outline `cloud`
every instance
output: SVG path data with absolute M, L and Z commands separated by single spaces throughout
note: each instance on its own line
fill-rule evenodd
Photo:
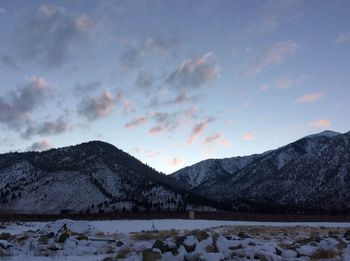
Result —
M 331 121 L 328 119 L 319 119 L 321 120 L 317 120 L 310 122 L 309 123 L 309 124 L 315 127 L 319 127 L 323 128 L 330 127 L 331 125 Z
M 288 77 L 281 77 L 283 78 L 279 78 L 276 82 L 276 87 L 279 88 L 283 89 L 287 89 L 293 85 L 294 84 L 294 80 Z
M 193 126 L 195 127 L 193 127 L 189 138 L 187 142 L 188 144 L 192 144 L 197 138 L 197 137 L 201 135 L 207 127 L 210 122 L 214 120 L 210 118 L 198 123 Z
M 211 81 L 219 78 L 219 67 L 216 60 L 215 56 L 212 52 L 208 52 L 208 53 L 196 58 L 183 61 L 179 67 L 167 78 L 166 83 L 175 86 L 183 88 L 190 87 L 195 87 L 193 88 L 199 87 L 206 84 Z
M 19 66 L 13 57 L 9 55 L 3 55 L 2 57 L 1 55 L 1 60 L 2 64 L 3 64 L 9 68 L 16 70 L 19 70 L 20 68 Z
M 155 79 L 154 78 L 153 74 L 147 71 L 140 71 L 138 74 L 136 81 L 136 86 L 144 90 L 146 90 L 150 89 L 153 85 Z
M 31 113 L 41 105 L 47 98 L 47 94 L 52 88 L 46 80 L 37 76 L 33 76 L 25 85 L 20 87 L 15 91 L 10 92 L 4 97 L 0 97 L 0 123 L 8 127 L 17 129 L 21 127 L 25 123 L 31 122 Z
M 162 101 L 160 101 L 158 97 L 154 97 L 150 102 L 149 107 L 155 108 L 155 107 L 167 105 L 175 105 L 187 103 L 194 102 L 198 100 L 198 98 L 194 96 L 188 96 L 187 92 L 185 90 L 181 90 L 174 98 Z
M 68 121 L 65 116 L 61 115 L 54 121 L 46 121 L 42 123 L 34 123 L 30 124 L 22 135 L 23 138 L 30 138 L 35 135 L 40 135 L 38 136 L 46 135 L 44 136 L 50 135 L 54 135 L 61 134 L 69 130 L 70 126 L 69 122 Z
M 174 38 L 168 38 L 161 36 L 157 36 L 159 37 L 155 37 L 147 38 L 144 42 L 134 43 L 127 41 L 124 45 L 124 49 L 122 53 L 119 58 L 119 63 L 120 61 L 121 67 L 125 70 L 135 68 L 141 65 L 144 59 L 148 56 L 162 56 L 174 53 L 178 48 L 178 41 Z
M 286 21 L 292 21 L 302 13 L 302 8 L 303 0 L 282 0 L 278 1 L 264 1 L 257 17 L 253 22 L 249 29 L 252 34 L 263 34 L 272 32 L 279 28 L 282 23 Z
M 206 137 L 203 141 L 203 143 L 207 144 L 210 143 L 214 142 L 220 139 L 223 136 L 219 133 L 217 133 Z
M 142 117 L 138 117 L 132 120 L 124 125 L 125 128 L 130 128 L 128 129 L 132 128 L 137 127 L 144 124 L 147 120 L 147 117 L 143 116 Z
M 88 120 L 92 121 L 109 116 L 112 112 L 116 104 L 120 101 L 121 97 L 121 93 L 115 96 L 113 96 L 109 90 L 105 90 L 100 96 L 94 97 L 88 97 L 82 100 L 78 106 L 78 113 L 81 115 L 85 116 Z
M 290 40 L 285 42 L 280 42 L 274 43 L 271 47 L 267 49 L 259 59 L 257 59 L 256 64 L 252 71 L 252 75 L 254 76 L 261 72 L 266 66 L 280 63 L 289 55 L 290 55 L 294 54 L 297 48 L 297 44 L 293 41 Z
M 344 32 L 339 34 L 336 38 L 335 41 L 337 44 L 341 44 L 345 43 L 350 42 L 350 31 L 346 32 Z
M 43 151 L 48 150 L 52 148 L 52 146 L 49 140 L 45 139 L 39 142 L 36 142 L 34 143 L 25 150 L 29 151 Z
M 256 139 L 256 135 L 254 133 L 248 132 L 249 133 L 245 133 L 243 137 L 243 140 L 247 141 L 251 141 Z
M 150 151 L 149 149 L 146 153 L 146 157 L 148 158 L 152 158 L 155 157 L 160 156 L 160 152 L 156 151 Z
M 316 101 L 317 100 L 318 100 L 324 96 L 326 94 L 323 92 L 318 92 L 314 93 L 306 94 L 300 97 L 295 101 L 298 103 L 311 103 Z
M 157 125 L 155 126 L 150 129 L 149 130 L 149 134 L 155 135 L 156 134 L 160 133 L 165 129 L 161 126 L 163 125 Z
M 97 80 L 98 81 L 95 81 L 83 84 L 79 83 L 74 87 L 74 91 L 79 95 L 92 92 L 98 89 L 101 85 L 101 81 Z
M 269 86 L 265 84 L 265 85 L 260 86 L 259 90 L 265 92 L 269 89 Z
M 184 163 L 184 160 L 180 157 L 177 157 L 173 158 L 170 162 L 170 166 L 176 166 L 180 165 Z
M 55 5 L 42 4 L 36 12 L 30 15 L 23 23 L 16 36 L 16 44 L 18 45 L 21 56 L 26 60 L 33 60 L 38 62 L 45 67 L 54 68 L 61 67 L 72 56 L 81 49 L 82 44 L 86 43 L 88 39 L 84 25 L 85 26 L 87 23 L 87 17 L 82 16 L 76 20 L 67 14 L 65 10 Z

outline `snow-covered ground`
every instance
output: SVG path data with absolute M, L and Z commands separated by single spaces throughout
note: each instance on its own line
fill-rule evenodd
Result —
M 72 261 L 91 260 L 157 260 L 213 260 L 246 260 L 250 259 L 267 260 L 319 260 L 323 257 L 328 257 L 328 260 L 350 260 L 350 223 L 284 222 L 260 222 L 197 220 L 164 219 L 160 220 L 126 220 L 104 221 L 84 221 L 58 220 L 54 222 L 18 222 L 0 223 L 0 259 L 9 261 L 20 260 L 37 260 L 41 261 L 62 260 Z M 62 233 L 56 234 L 65 223 L 68 230 Z

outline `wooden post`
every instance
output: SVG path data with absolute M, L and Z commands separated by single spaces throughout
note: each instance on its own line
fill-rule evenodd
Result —
M 193 211 L 189 211 L 189 219 L 195 219 L 195 212 Z

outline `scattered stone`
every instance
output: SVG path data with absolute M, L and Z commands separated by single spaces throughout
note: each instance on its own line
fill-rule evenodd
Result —
M 241 232 L 238 233 L 237 236 L 242 239 L 253 238 L 247 234 L 246 233 L 241 231 Z
M 201 231 L 196 231 L 195 235 L 197 238 L 199 242 L 205 240 L 209 238 L 209 234 L 205 231 L 203 230 L 199 230 Z
M 254 259 L 257 259 L 261 261 L 271 261 L 275 260 L 271 258 L 268 254 L 260 252 L 261 253 L 256 253 L 254 257 Z
M 75 238 L 78 240 L 88 240 L 88 236 L 87 236 L 84 234 L 77 234 L 79 235 Z
M 186 238 L 186 236 L 178 236 L 175 238 L 175 242 L 178 249 L 181 245 L 182 245 Z
M 196 247 L 196 243 L 198 243 L 198 239 L 197 241 L 196 237 L 192 236 L 188 236 L 183 243 L 183 245 L 188 253 L 192 252 L 194 251 Z
M 146 261 L 155 261 L 161 259 L 161 254 L 158 252 L 153 252 L 155 251 L 151 248 L 149 249 L 145 249 L 142 253 L 142 257 L 143 259 L 141 260 Z
M 226 236 L 224 237 L 228 240 L 232 240 L 232 236 Z
M 55 235 L 55 233 L 53 232 L 51 232 L 46 235 L 48 238 L 53 238 Z
M 349 237 L 350 239 L 350 230 L 347 230 L 344 234 L 344 238 L 348 238 Z
M 46 248 L 49 250 L 54 251 L 61 250 L 61 249 L 58 245 L 54 244 L 52 244 Z
M 60 243 L 64 243 L 70 236 L 69 232 L 64 231 L 59 238 L 57 242 Z
M 1 233 L 0 236 L 0 240 L 9 240 L 14 239 L 14 236 L 9 233 Z
M 257 245 L 256 242 L 252 241 L 251 241 L 247 244 L 250 246 L 256 246 Z
M 47 236 L 48 235 L 41 235 L 38 240 L 39 243 L 42 244 L 47 244 L 49 239 Z
M 296 251 L 292 250 L 285 250 L 284 252 L 283 250 L 282 257 L 288 258 L 292 259 L 290 258 L 296 258 L 298 254 L 297 253 Z
M 105 258 L 101 260 L 103 261 L 111 261 L 115 260 L 111 257 L 105 257 Z
M 315 241 L 311 241 L 308 243 L 310 246 L 314 246 L 314 247 L 318 246 L 318 243 Z
M 163 241 L 159 240 L 155 240 L 157 241 L 153 244 L 152 248 L 156 248 L 160 250 L 162 254 L 170 250 L 169 249 L 169 248 Z
M 119 247 L 123 246 L 125 244 L 121 241 L 119 239 L 116 243 L 116 246 Z
M 283 251 L 283 249 L 279 247 L 275 247 L 275 251 L 276 255 L 281 256 Z

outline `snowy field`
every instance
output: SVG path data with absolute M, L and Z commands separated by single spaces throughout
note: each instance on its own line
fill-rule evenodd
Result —
M 286 222 L 259 222 L 166 219 L 159 220 L 126 220 L 104 221 L 84 221 L 58 220 L 54 222 L 20 222 L 0 223 L 0 259 L 9 261 L 20 260 L 40 260 L 44 261 L 59 260 L 79 261 L 84 260 L 110 261 L 115 260 L 172 260 L 176 261 L 189 260 L 197 261 L 234 260 L 249 260 L 253 259 L 265 261 L 270 260 L 350 260 L 350 223 Z M 67 229 L 57 233 L 65 223 Z

